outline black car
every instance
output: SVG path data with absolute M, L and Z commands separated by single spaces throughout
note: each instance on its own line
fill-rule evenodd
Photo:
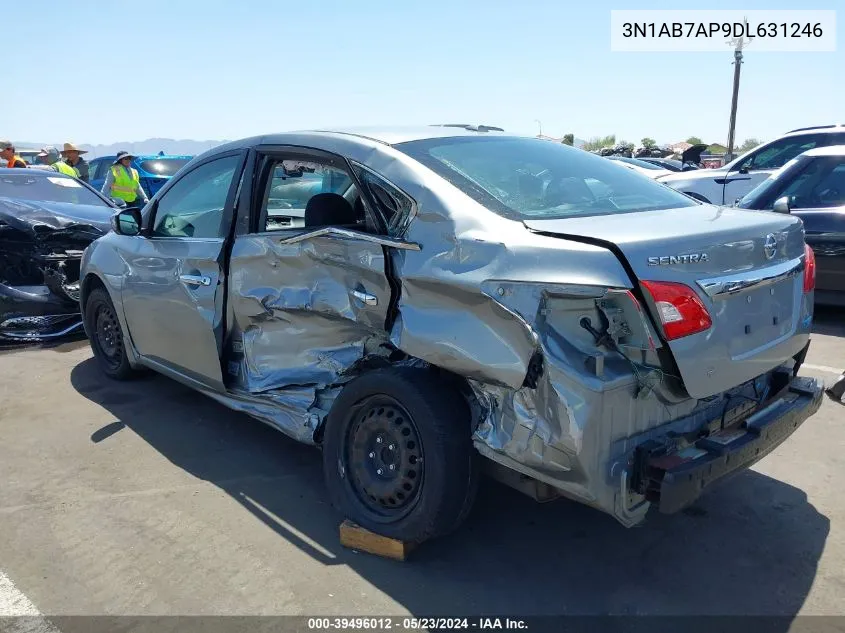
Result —
M 57 172 L 35 169 L 1 169 L 0 174 L 0 341 L 42 341 L 66 335 L 82 328 L 79 308 L 79 271 L 82 254 L 87 245 L 110 230 L 110 219 L 116 208 L 113 203 L 85 183 Z
M 737 206 L 741 208 L 789 213 L 801 218 L 804 224 L 806 241 L 816 254 L 817 278 L 815 295 L 816 303 L 821 304 L 845 306 L 845 146 L 839 145 L 813 149 L 790 161 L 741 199 Z

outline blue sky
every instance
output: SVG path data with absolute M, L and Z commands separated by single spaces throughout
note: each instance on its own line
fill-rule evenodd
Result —
M 493 124 L 518 133 L 536 133 L 540 119 L 544 134 L 560 136 L 569 131 L 581 138 L 613 133 L 632 142 L 648 136 L 670 143 L 694 134 L 709 142 L 726 141 L 732 76 L 731 52 L 719 53 L 611 53 L 610 9 L 779 9 L 796 8 L 797 3 L 781 0 L 743 1 L 609 3 L 602 1 L 398 0 L 322 0 L 318 2 L 263 0 L 144 0 L 137 2 L 7 2 L 1 11 L 8 39 L 2 69 L 0 136 L 16 140 L 103 143 L 159 138 L 228 139 L 269 132 L 325 126 L 473 122 Z M 793 127 L 845 121 L 845 55 L 842 34 L 836 53 L 746 53 L 736 137 L 768 139 Z M 799 8 L 835 9 L 841 1 L 822 0 Z

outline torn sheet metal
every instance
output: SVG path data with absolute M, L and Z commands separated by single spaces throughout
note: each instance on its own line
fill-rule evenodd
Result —
M 0 339 L 34 341 L 56 338 L 81 329 L 81 316 L 79 312 L 79 266 L 84 249 L 108 229 L 108 219 L 101 223 L 90 209 L 76 209 L 82 205 L 39 203 L 0 197 Z M 99 216 L 108 215 L 99 210 Z
M 312 385 L 300 386 L 295 385 L 265 392 L 259 395 L 236 391 L 231 391 L 225 394 L 209 391 L 203 392 L 228 407 L 256 418 L 288 435 L 298 441 L 308 444 L 315 444 L 315 434 L 327 415 L 335 399 L 341 390 L 341 386 L 318 388 Z
M 265 420 L 297 439 L 313 443 L 313 435 L 324 418 L 341 385 L 371 363 L 382 364 L 393 350 L 385 332 L 385 319 L 390 306 L 391 292 L 385 276 L 384 249 L 379 245 L 319 237 L 292 244 L 280 243 L 287 235 L 266 233 L 241 238 L 235 243 L 230 262 L 230 309 L 232 332 L 226 347 L 228 381 L 239 394 L 237 407 Z

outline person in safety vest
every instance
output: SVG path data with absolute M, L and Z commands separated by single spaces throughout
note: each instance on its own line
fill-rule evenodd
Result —
M 89 166 L 87 162 L 81 155 L 88 152 L 85 150 L 81 150 L 71 143 L 65 142 L 61 153 L 64 162 L 76 170 L 78 174 L 78 178 L 84 182 L 88 182 L 89 178 Z
M 122 151 L 117 154 L 115 161 L 107 173 L 101 192 L 108 197 L 125 201 L 128 206 L 143 206 L 149 201 L 146 194 L 141 187 L 139 173 L 131 166 L 131 162 L 135 157 L 126 151 Z
M 48 146 L 41 149 L 37 156 L 41 159 L 44 164 L 43 167 L 78 179 L 78 172 L 72 167 L 62 161 L 58 150 L 52 146 Z
M 26 168 L 27 164 L 25 161 L 15 154 L 15 147 L 10 141 L 0 141 L 0 159 L 6 160 L 6 167 L 13 168 Z

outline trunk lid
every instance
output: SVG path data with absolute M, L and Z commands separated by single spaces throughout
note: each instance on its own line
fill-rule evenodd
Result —
M 799 353 L 807 343 L 812 315 L 812 293 L 806 296 L 803 291 L 804 237 L 801 220 L 787 215 L 704 205 L 676 209 L 550 220 L 527 220 L 523 223 L 533 231 L 608 247 L 625 264 L 637 285 L 644 281 L 679 283 L 693 289 L 709 313 L 713 324 L 706 330 L 667 342 L 689 393 L 694 398 L 704 398 L 724 391 L 763 374 Z M 658 312 L 648 293 L 643 291 L 652 318 L 659 324 Z

